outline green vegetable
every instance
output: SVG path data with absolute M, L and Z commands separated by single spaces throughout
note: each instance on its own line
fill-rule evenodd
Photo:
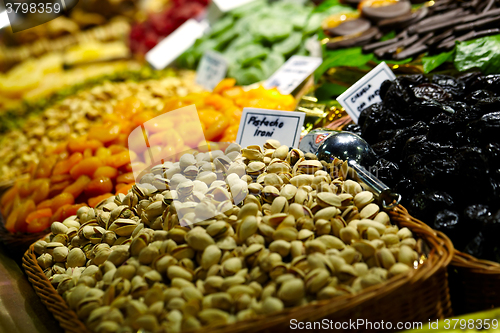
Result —
M 261 59 L 266 57 L 268 53 L 268 50 L 260 45 L 256 44 L 251 44 L 244 47 L 237 51 L 237 57 L 236 61 L 243 66 L 250 64 L 250 63 L 256 59 Z
M 264 78 L 264 73 L 260 70 L 258 68 L 252 67 L 251 68 L 241 69 L 234 73 L 234 77 L 238 83 L 238 84 L 243 85 L 248 85 L 257 82 L 262 81 Z
M 273 73 L 277 71 L 285 62 L 285 57 L 284 57 L 280 54 L 272 52 L 267 56 L 265 61 L 262 63 L 264 63 L 267 70 L 264 73 L 266 74 L 266 78 L 270 77 Z
M 265 0 L 256 0 L 251 2 L 232 10 L 230 14 L 236 17 L 241 17 L 249 13 L 260 11 L 262 9 L 267 7 L 267 1 Z
M 456 53 L 454 61 L 454 64 L 457 70 L 464 71 L 474 68 L 478 68 L 485 74 L 500 73 L 500 33 L 499 35 L 489 36 L 476 39 L 464 42 L 459 42 L 456 46 Z
M 425 56 L 422 58 L 423 68 L 425 73 L 429 73 L 430 72 L 441 65 L 442 64 L 447 61 L 453 61 L 455 50 L 451 50 L 451 51 L 438 54 L 430 56 Z
M 226 32 L 228 30 L 232 27 L 233 23 L 233 17 L 229 16 L 225 16 L 227 17 L 222 18 L 213 24 L 210 34 L 210 37 L 215 37 L 222 33 Z
M 293 28 L 292 24 L 286 21 L 282 20 L 278 20 L 270 18 L 265 18 L 260 21 L 252 26 L 252 32 L 256 38 L 272 43 L 282 40 L 288 36 L 292 33 Z
M 216 48 L 217 50 L 221 50 L 223 49 L 233 40 L 239 35 L 236 31 L 231 29 L 227 31 L 215 39 L 216 43 L 215 49 Z M 214 41 L 212 40 L 207 40 L 210 41 Z
M 273 45 L 273 52 L 275 52 L 281 54 L 285 56 L 289 56 L 302 45 L 302 34 L 300 33 L 292 33 L 289 37 L 282 41 L 278 43 Z

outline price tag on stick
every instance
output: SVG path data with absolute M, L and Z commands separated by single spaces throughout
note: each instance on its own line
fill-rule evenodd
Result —
M 363 77 L 337 98 L 337 100 L 344 108 L 354 122 L 357 123 L 360 114 L 362 110 L 371 105 L 376 103 L 381 102 L 379 91 L 381 84 L 386 80 L 394 80 L 396 77 L 392 71 L 384 61 Z
M 194 19 L 189 19 L 177 29 L 167 37 L 164 39 L 146 54 L 146 59 L 151 66 L 156 69 L 159 70 L 163 69 L 169 65 L 179 57 L 184 52 L 193 45 L 197 38 L 202 36 L 208 25 L 206 21 L 199 22 Z
M 282 94 L 290 94 L 312 74 L 319 66 L 322 62 L 322 58 L 302 56 L 293 56 L 282 66 L 265 82 L 264 87 L 268 89 L 276 87 Z
M 250 145 L 263 145 L 267 140 L 272 139 L 278 140 L 282 144 L 291 147 L 298 147 L 300 139 L 301 131 L 305 117 L 305 113 L 301 112 L 296 112 L 272 110 L 252 108 L 244 108 L 239 127 L 236 141 L 243 147 Z
M 206 51 L 203 56 L 201 60 L 197 69 L 196 82 L 207 90 L 212 91 L 221 80 L 225 78 L 227 70 L 228 65 L 226 59 L 220 54 L 216 52 L 212 51 Z

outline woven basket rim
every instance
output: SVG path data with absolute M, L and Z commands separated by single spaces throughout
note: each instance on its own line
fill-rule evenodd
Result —
M 476 273 L 483 274 L 500 274 L 500 263 L 482 259 L 479 259 L 473 256 L 463 252 L 456 250 L 455 251 L 451 265 L 458 267 L 472 270 Z
M 292 318 L 300 321 L 323 317 L 327 313 L 354 308 L 366 301 L 383 297 L 409 284 L 422 283 L 431 278 L 437 271 L 446 267 L 451 262 L 454 252 L 453 244 L 443 233 L 433 230 L 424 223 L 410 216 L 401 205 L 390 212 L 392 222 L 402 227 L 408 225 L 410 230 L 424 240 L 431 249 L 427 259 L 418 269 L 406 274 L 394 277 L 381 284 L 370 287 L 357 294 L 341 296 L 333 299 L 317 301 L 301 306 L 290 308 L 273 315 L 261 315 L 254 318 L 227 325 L 210 327 L 212 332 L 231 332 L 236 329 L 257 329 L 256 325 L 264 327 L 281 322 L 287 322 Z M 44 303 L 54 315 L 66 332 L 90 332 L 66 303 L 51 284 L 37 263 L 33 242 L 25 253 L 23 259 L 23 266 L 36 292 Z

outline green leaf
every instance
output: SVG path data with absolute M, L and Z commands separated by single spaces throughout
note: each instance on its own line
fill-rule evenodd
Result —
M 485 74 L 500 73 L 500 34 L 476 39 L 464 42 L 461 42 L 456 45 L 456 53 L 454 61 L 455 68 L 460 71 L 465 71 L 474 68 L 478 68 Z
M 326 11 L 332 7 L 332 6 L 336 6 L 340 5 L 340 4 L 339 0 L 326 0 L 315 8 L 313 12 L 318 13 L 320 13 Z
M 447 61 L 452 61 L 455 51 L 453 48 L 453 50 L 446 52 L 445 52 L 431 56 L 426 56 L 422 58 L 423 67 L 424 69 L 424 73 L 428 73 L 438 67 L 442 64 Z
M 380 38 L 380 41 L 383 41 L 388 40 L 394 38 L 395 38 L 396 34 L 397 33 L 393 30 L 388 33 L 384 35 Z
M 325 55 L 323 63 L 319 67 L 315 72 L 315 78 L 317 79 L 330 68 L 335 67 L 347 66 L 352 67 L 360 67 L 364 66 L 367 62 L 374 59 L 374 55 L 372 53 L 366 54 L 362 54 L 362 47 L 354 47 L 352 48 L 342 49 L 331 51 L 327 51 Z
M 318 99 L 320 101 L 329 101 L 336 98 L 348 89 L 348 87 L 333 83 L 324 83 L 315 91 L 315 95 Z

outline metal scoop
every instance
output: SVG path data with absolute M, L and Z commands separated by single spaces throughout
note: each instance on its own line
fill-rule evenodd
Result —
M 361 165 L 373 165 L 376 158 L 376 154 L 365 140 L 355 134 L 348 132 L 334 132 L 325 139 L 323 143 L 319 148 L 316 154 L 319 160 L 324 160 L 330 163 L 336 157 L 342 160 L 347 161 L 349 166 L 355 171 L 354 177 L 360 182 L 365 184 L 368 190 L 374 193 L 379 199 L 382 206 L 386 209 L 391 209 L 398 205 L 401 199 L 401 195 L 393 192 L 390 188 L 383 183 Z

